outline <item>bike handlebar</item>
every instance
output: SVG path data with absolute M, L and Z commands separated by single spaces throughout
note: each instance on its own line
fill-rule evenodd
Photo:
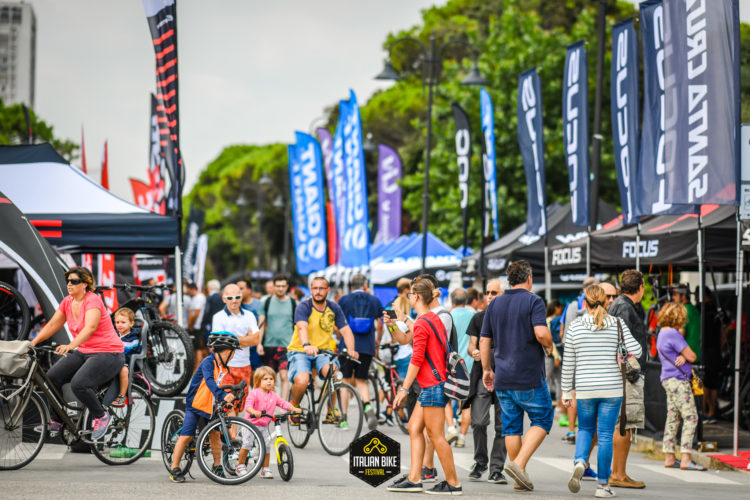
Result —
M 318 354 L 323 354 L 328 355 L 332 357 L 336 357 L 341 356 L 354 362 L 357 364 L 362 364 L 359 360 L 352 357 L 345 349 L 337 353 L 329 350 L 323 349 L 319 349 Z
M 271 415 L 264 411 L 261 412 L 260 418 L 269 418 L 274 422 L 278 421 L 282 421 L 293 415 L 303 415 L 308 411 L 303 408 L 301 413 L 291 411 L 283 412 L 285 413 Z

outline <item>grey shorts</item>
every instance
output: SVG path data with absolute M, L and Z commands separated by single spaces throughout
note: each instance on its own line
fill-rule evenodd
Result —
M 240 428 L 240 436 L 242 440 L 242 448 L 247 450 L 251 450 L 255 442 L 254 435 L 249 431 L 244 428 Z M 265 443 L 267 453 L 270 448 L 270 435 L 269 431 L 268 426 L 256 426 L 259 431 L 260 431 Z
M 634 383 L 626 382 L 626 410 L 627 420 L 625 429 L 644 429 L 645 425 L 645 413 L 644 390 L 644 380 L 642 376 Z M 619 417 L 616 426 L 619 427 Z

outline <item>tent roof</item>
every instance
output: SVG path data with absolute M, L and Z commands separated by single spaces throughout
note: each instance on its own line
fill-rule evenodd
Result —
M 170 253 L 178 243 L 178 230 L 176 218 L 151 213 L 120 198 L 101 187 L 78 169 L 69 164 L 48 144 L 20 146 L 0 146 L 0 188 L 53 245 L 83 251 L 137 252 Z

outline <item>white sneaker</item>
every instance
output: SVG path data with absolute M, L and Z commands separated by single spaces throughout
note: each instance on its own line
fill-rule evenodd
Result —
M 447 433 L 445 437 L 449 444 L 453 444 L 457 440 L 459 435 L 457 430 L 454 428 L 449 428 Z
M 581 483 L 581 479 L 585 471 L 585 464 L 582 462 L 577 462 L 575 465 L 574 470 L 568 484 L 569 491 L 573 493 L 577 493 L 580 491 Z
M 600 498 L 608 498 L 615 497 L 616 495 L 614 491 L 608 486 L 606 487 L 598 487 L 595 494 L 595 497 Z
M 246 465 L 242 464 L 238 464 L 235 470 L 237 475 L 240 476 L 247 474 L 247 470 Z
M 457 448 L 461 448 L 465 447 L 465 437 L 461 435 L 459 435 L 454 446 Z
M 273 473 L 272 473 L 270 468 L 268 467 L 263 467 L 260 474 L 261 478 L 266 479 L 273 479 Z

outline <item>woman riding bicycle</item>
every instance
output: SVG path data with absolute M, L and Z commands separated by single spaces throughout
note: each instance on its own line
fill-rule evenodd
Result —
M 89 410 L 93 418 L 92 439 L 97 440 L 105 434 L 110 421 L 110 415 L 106 412 L 98 398 L 95 389 L 115 377 L 124 363 L 124 347 L 114 327 L 107 311 L 100 297 L 94 291 L 93 275 L 89 269 L 82 267 L 72 267 L 65 273 L 68 293 L 53 316 L 32 341 L 35 346 L 46 340 L 66 324 L 73 339 L 69 344 L 57 346 L 56 353 L 62 356 L 52 367 L 47 374 L 57 389 L 61 390 L 63 384 L 70 382 L 73 393 Z M 53 418 L 50 422 L 50 431 L 59 431 L 63 425 Z

